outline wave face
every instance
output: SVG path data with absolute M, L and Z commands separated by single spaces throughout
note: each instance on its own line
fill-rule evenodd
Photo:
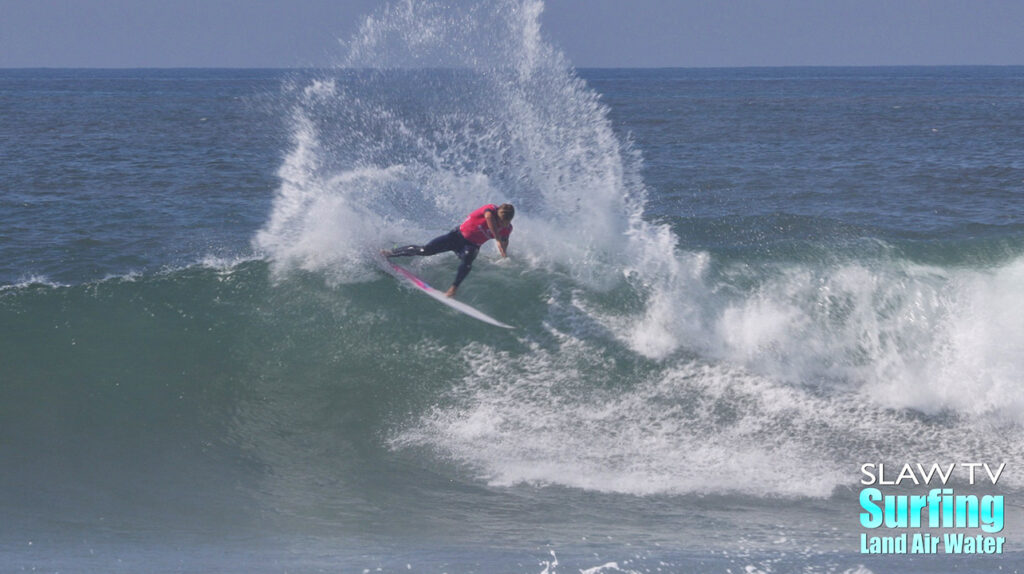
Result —
M 542 2 L 508 0 L 460 8 L 424 0 L 391 4 L 366 19 L 333 70 L 287 74 L 280 94 L 262 95 L 253 122 L 279 109 L 289 139 L 234 142 L 245 149 L 209 161 L 215 166 L 240 156 L 255 174 L 277 156 L 276 170 L 233 199 L 206 180 L 164 189 L 139 175 L 146 203 L 165 193 L 201 215 L 181 215 L 228 245 L 165 256 L 131 240 L 130 222 L 146 216 L 124 193 L 109 237 L 80 242 L 81 227 L 69 227 L 69 243 L 104 256 L 65 264 L 28 247 L 0 290 L 0 472 L 1 543 L 33 529 L 78 542 L 81 531 L 193 541 L 230 533 L 246 551 L 266 541 L 312 570 L 337 565 L 318 556 L 382 551 L 391 570 L 461 561 L 450 570 L 516 570 L 526 554 L 539 570 L 604 568 L 631 555 L 645 569 L 781 571 L 808 565 L 841 572 L 860 564 L 853 528 L 860 463 L 1004 462 L 1001 489 L 1021 493 L 1024 455 L 1024 322 L 1024 214 L 1019 213 L 1024 167 L 1014 154 L 1024 114 L 1012 73 L 996 70 L 577 71 L 541 33 Z M 379 248 L 424 241 L 449 230 L 482 203 L 509 201 L 518 207 L 508 260 L 485 245 L 459 298 L 518 328 L 507 333 L 449 311 L 379 272 Z M 454 277 L 457 259 L 447 254 L 407 262 L 418 274 L 442 288 Z M 101 214 L 61 216 L 79 226 Z M 267 208 L 266 220 L 252 220 L 253 205 Z M 166 230 L 164 211 L 147 224 Z M 488 549 L 442 554 L 446 546 Z

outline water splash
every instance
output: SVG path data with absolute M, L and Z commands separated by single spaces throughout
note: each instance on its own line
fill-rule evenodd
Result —
M 619 282 L 634 260 L 661 259 L 661 266 L 672 266 L 673 246 L 656 256 L 651 238 L 668 232 L 642 219 L 646 191 L 639 175 L 639 157 L 616 137 L 600 99 L 576 74 L 564 56 L 542 38 L 539 19 L 543 3 L 507 1 L 455 10 L 436 3 L 411 1 L 388 6 L 366 20 L 350 43 L 342 66 L 329 78 L 317 78 L 303 88 L 294 88 L 293 147 L 279 173 L 282 182 L 271 219 L 255 241 L 282 268 L 326 269 L 342 282 L 367 278 L 364 253 L 376 244 L 427 239 L 459 222 L 469 211 L 486 202 L 511 201 L 518 206 L 514 244 L 517 254 L 531 265 L 558 268 L 592 287 L 606 288 Z

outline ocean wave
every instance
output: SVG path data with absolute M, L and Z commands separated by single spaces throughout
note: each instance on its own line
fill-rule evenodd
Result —
M 478 260 L 470 284 L 500 285 L 517 317 L 527 321 L 514 353 L 505 345 L 467 344 L 451 330 L 436 334 L 447 361 L 461 361 L 466 374 L 449 379 L 414 408 L 420 416 L 391 435 L 392 449 L 421 448 L 470 465 L 492 484 L 539 483 L 635 494 L 737 492 L 760 495 L 798 495 L 787 469 L 806 468 L 800 492 L 819 497 L 850 481 L 849 461 L 861 456 L 915 454 L 940 457 L 969 453 L 964 433 L 981 432 L 1019 457 L 1019 450 L 999 438 L 1020 434 L 1019 353 L 1024 335 L 1011 319 L 1021 280 L 1019 254 L 1004 254 L 979 266 L 960 259 L 924 261 L 886 239 L 846 237 L 765 257 L 756 249 L 724 257 L 721 250 L 687 247 L 669 225 L 648 217 L 641 158 L 629 141 L 616 136 L 601 98 L 580 79 L 567 61 L 539 32 L 539 2 L 501 2 L 493 10 L 462 12 L 431 2 L 413 2 L 383 8 L 350 40 L 342 68 L 293 88 L 292 148 L 278 172 L 282 180 L 268 222 L 253 241 L 279 278 L 298 271 L 320 275 L 334 288 L 376 281 L 375 254 L 381 246 L 423 241 L 450 228 L 479 203 L 511 201 L 518 207 L 510 261 L 495 265 Z M 423 274 L 445 278 L 452 261 L 438 258 L 413 263 Z M 932 443 L 906 439 L 899 448 L 885 447 L 883 437 L 895 428 L 904 436 L 939 437 Z M 463 291 L 472 303 L 486 302 L 469 287 Z M 810 227 L 832 228 L 824 218 Z

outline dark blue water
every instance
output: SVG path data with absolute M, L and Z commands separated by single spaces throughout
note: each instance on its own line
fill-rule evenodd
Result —
M 203 254 L 230 256 L 248 252 L 249 236 L 265 217 L 286 140 L 280 110 L 275 108 L 284 74 L 272 71 L 160 70 L 4 70 L 0 95 L 0 113 L 4 115 L 3 256 L 0 279 L 9 285 L 34 274 L 59 282 L 78 282 L 136 271 L 152 271 L 167 265 L 187 265 Z
M 785 231 L 771 226 L 773 217 L 803 222 L 788 226 L 794 232 L 817 239 L 834 240 L 841 230 L 896 240 L 962 240 L 974 237 L 1019 236 L 1021 219 L 1022 158 L 1019 152 L 1022 111 L 1020 95 L 1023 79 L 1020 68 L 787 68 L 783 69 L 717 70 L 593 71 L 584 75 L 612 107 L 611 118 L 621 130 L 633 134 L 645 158 L 645 182 L 658 192 L 649 212 L 669 218 L 684 217 L 688 225 L 679 225 L 677 231 L 699 245 L 713 247 L 729 237 L 701 227 L 693 234 L 694 224 L 746 217 L 769 241 L 787 237 Z M 705 243 L 704 234 L 715 235 L 713 244 Z
M 530 15 L 500 11 L 476 24 L 442 19 L 433 49 L 388 36 L 417 21 L 386 12 L 382 35 L 358 35 L 338 70 L 1 70 L 0 83 L 0 571 L 207 572 L 425 571 L 436 572 L 982 572 L 1020 569 L 1024 339 L 1024 68 L 806 68 L 695 70 L 575 70 L 548 43 L 530 34 Z M 1006 553 L 994 556 L 860 555 L 860 464 L 1007 462 L 999 484 L 971 491 L 1006 495 Z M 448 311 L 379 272 L 372 254 L 382 246 L 430 239 L 482 203 L 506 201 L 518 206 L 508 261 L 485 246 L 459 297 L 518 328 L 507 333 Z M 442 256 L 408 263 L 435 285 L 449 282 L 457 261 Z M 423 69 L 393 70 L 413 60 Z

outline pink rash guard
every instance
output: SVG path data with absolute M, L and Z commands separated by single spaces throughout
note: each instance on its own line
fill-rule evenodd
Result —
M 489 204 L 479 208 L 471 213 L 464 222 L 460 225 L 459 229 L 464 238 L 475 245 L 481 245 L 493 237 L 485 218 L 485 212 L 492 211 L 497 217 L 497 206 L 493 204 Z M 499 230 L 500 238 L 507 240 L 512 230 L 512 225 Z

